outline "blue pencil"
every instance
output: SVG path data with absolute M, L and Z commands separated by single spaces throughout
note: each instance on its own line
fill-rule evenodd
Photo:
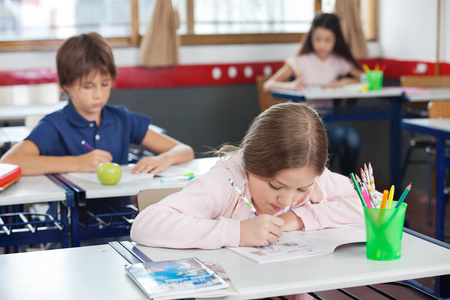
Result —
M 405 190 L 398 201 L 395 207 L 396 208 L 400 207 L 400 206 L 406 197 L 409 192 L 411 188 L 412 183 L 410 183 Z

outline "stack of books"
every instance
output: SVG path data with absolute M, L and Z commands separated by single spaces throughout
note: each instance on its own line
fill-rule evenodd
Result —
M 16 182 L 21 178 L 21 170 L 19 166 L 17 165 L 12 164 L 0 163 L 0 192 L 4 190 L 11 185 Z

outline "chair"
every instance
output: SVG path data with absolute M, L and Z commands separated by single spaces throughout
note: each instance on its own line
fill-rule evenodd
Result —
M 263 87 L 264 83 L 271 77 L 260 75 L 256 77 L 257 89 L 258 93 L 260 110 L 261 112 L 267 109 L 273 105 L 279 103 L 284 102 L 286 102 L 282 100 L 278 100 L 274 99 L 270 93 L 264 91 Z
M 174 193 L 181 191 L 182 190 L 181 186 L 176 188 L 152 189 L 142 190 L 138 193 L 137 197 L 138 211 L 140 212 L 150 205 L 158 202 L 168 196 Z

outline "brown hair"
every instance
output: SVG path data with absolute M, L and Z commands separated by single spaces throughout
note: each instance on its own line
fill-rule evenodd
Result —
M 93 72 L 99 72 L 105 75 L 107 74 L 111 76 L 113 80 L 116 78 L 117 72 L 111 48 L 103 37 L 96 33 L 88 33 L 71 37 L 64 41 L 64 43 L 59 47 L 56 58 L 57 72 L 58 81 L 61 87 L 67 86 L 71 86 L 78 80 L 89 75 Z
M 335 43 L 333 51 L 336 55 L 342 57 L 353 64 L 353 65 L 360 70 L 363 70 L 361 66 L 356 59 L 355 59 L 346 43 L 341 29 L 340 22 L 338 16 L 334 14 L 324 13 L 318 13 L 313 20 L 309 31 L 298 54 L 299 55 L 307 54 L 315 51 L 313 47 L 312 40 L 312 36 L 314 32 L 317 28 L 324 28 L 332 31 L 335 37 Z
M 313 108 L 301 103 L 286 102 L 274 105 L 256 117 L 252 123 L 239 148 L 234 150 L 242 149 L 243 153 L 243 165 L 245 169 L 254 174 L 266 178 L 274 178 L 278 172 L 284 169 L 291 168 L 299 168 L 307 166 L 313 169 L 317 175 L 321 175 L 325 169 L 328 159 L 328 143 L 326 131 L 319 115 Z M 221 149 L 226 153 L 233 148 L 226 146 Z

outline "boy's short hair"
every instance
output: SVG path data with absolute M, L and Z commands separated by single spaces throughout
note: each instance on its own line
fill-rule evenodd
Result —
M 72 86 L 77 80 L 90 75 L 93 72 L 99 72 L 105 75 L 107 74 L 111 76 L 112 80 L 115 80 L 117 72 L 111 47 L 109 45 L 103 37 L 96 33 L 89 33 L 71 37 L 64 41 L 64 43 L 59 47 L 56 58 L 57 72 L 58 81 L 61 87 L 68 86 Z

